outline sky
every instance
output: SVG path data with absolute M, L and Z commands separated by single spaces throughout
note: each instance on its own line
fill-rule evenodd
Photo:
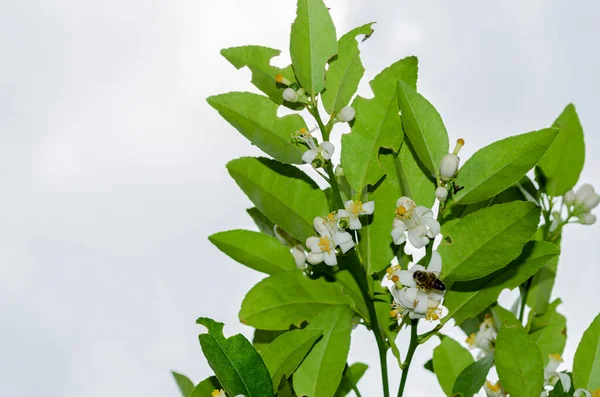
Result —
M 237 315 L 243 295 L 264 276 L 231 261 L 208 242 L 207 236 L 218 231 L 254 227 L 244 210 L 252 205 L 226 173 L 225 162 L 241 156 L 261 154 L 206 104 L 206 96 L 236 90 L 254 90 L 246 70 L 237 71 L 218 54 L 221 48 L 255 43 L 284 50 L 278 65 L 287 63 L 288 36 L 295 9 L 295 1 L 269 0 L 170 1 L 24 0 L 0 6 L 0 165 L 0 395 L 62 397 L 128 396 L 161 397 L 179 395 L 169 371 L 181 371 L 197 382 L 211 374 L 198 346 L 196 318 L 204 315 L 225 323 L 227 336 L 240 332 L 251 339 L 251 329 L 238 323 Z M 370 96 L 367 82 L 387 65 L 410 54 L 419 56 L 419 89 L 440 111 L 451 140 L 465 138 L 461 159 L 497 139 L 549 126 L 567 104 L 574 102 L 586 133 L 586 164 L 580 180 L 598 185 L 600 108 L 600 55 L 596 43 L 600 28 L 596 21 L 600 6 L 593 2 L 528 1 L 483 2 L 327 0 L 339 35 L 359 25 L 376 20 L 374 35 L 360 46 L 367 71 L 359 92 Z M 555 295 L 564 301 L 559 310 L 568 317 L 569 337 L 564 355 L 568 369 L 581 335 L 598 312 L 598 226 L 573 225 L 566 230 Z M 359 385 L 365 396 L 381 395 L 375 342 L 369 333 L 360 329 L 354 332 L 349 362 L 362 361 L 372 365 Z M 433 376 L 421 368 L 438 342 L 433 339 L 417 351 L 408 385 L 408 395 L 443 395 Z M 397 389 L 399 370 L 390 371 L 392 391 Z M 400 345 L 407 343 L 406 335 L 399 336 Z M 503 293 L 502 299 L 508 302 L 513 295 Z M 458 331 L 449 332 L 457 338 L 465 337 Z

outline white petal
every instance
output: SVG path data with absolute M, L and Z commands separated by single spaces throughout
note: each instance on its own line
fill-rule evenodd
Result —
M 545 390 L 541 392 L 540 397 L 548 397 L 548 395 L 546 391 Z
M 321 152 L 324 159 L 329 160 L 332 156 L 335 150 L 335 147 L 331 142 L 325 141 L 320 144 L 322 151 L 323 152 Z
M 309 150 L 308 150 L 302 155 L 302 159 L 305 163 L 310 164 L 311 164 L 314 159 L 316 158 L 317 154 L 317 150 L 311 149 Z
M 410 267 L 410 272 L 414 273 L 416 271 L 427 271 L 427 270 L 424 266 L 417 264 L 414 265 Z
M 306 254 L 302 246 L 301 245 L 297 245 L 291 249 L 291 252 L 294 258 L 297 268 L 301 269 L 305 269 L 306 267 Z
M 415 306 L 415 302 L 418 290 L 415 288 L 409 288 L 405 287 L 400 290 L 396 297 L 399 304 L 407 308 L 412 310 Z
M 347 232 L 338 232 L 334 234 L 333 239 L 333 244 L 338 245 L 346 243 L 350 241 L 352 241 L 352 236 Z
M 449 180 L 453 178 L 456 174 L 458 170 L 459 162 L 459 157 L 452 153 L 449 153 L 443 157 L 440 163 L 440 175 L 443 180 Z
M 430 300 L 437 301 L 439 306 L 439 304 L 443 298 L 446 292 L 447 291 L 441 291 L 433 290 L 429 292 L 429 296 Z
M 352 230 L 357 230 L 362 228 L 362 226 L 361 221 L 357 218 L 352 218 L 351 216 L 350 220 L 350 224 L 349 228 Z
M 555 358 L 555 355 L 549 355 L 549 361 L 545 368 L 545 372 L 550 374 L 554 374 L 560 365 L 563 361 L 564 360 Z
M 424 227 L 417 227 L 411 228 L 408 232 L 408 239 L 413 246 L 418 249 L 426 246 L 429 242 L 429 238 L 425 236 L 426 230 Z
M 408 287 L 416 287 L 416 284 L 413 277 L 413 272 L 406 270 L 402 270 L 397 273 L 397 274 L 403 286 Z
M 428 295 L 424 292 L 419 290 L 417 293 L 416 298 L 417 301 L 415 306 L 414 311 L 418 313 L 423 313 L 423 314 L 427 312 L 429 300 Z
M 344 201 L 344 205 L 346 209 L 348 209 L 352 207 L 354 203 L 354 201 L 353 200 L 349 200 L 345 202 Z
M 571 380 L 568 374 L 562 373 L 558 373 L 558 375 L 562 384 L 563 388 L 563 390 L 568 392 L 570 390 L 571 386 Z
M 351 213 L 348 211 L 344 209 L 340 209 L 339 211 L 338 209 L 336 216 L 339 220 L 339 218 L 344 218 L 351 217 Z
M 398 207 L 403 206 L 405 209 L 410 210 L 415 208 L 416 207 L 416 203 L 411 199 L 408 197 L 404 196 L 400 198 L 397 201 L 396 207 Z
M 441 228 L 439 223 L 436 219 L 428 217 L 422 217 L 421 220 L 420 224 L 427 227 L 431 233 L 427 233 L 429 237 L 433 238 L 438 234 L 440 233 Z
M 596 194 L 597 193 L 593 193 L 587 197 L 586 198 L 583 203 L 584 206 L 589 210 L 593 209 L 598 206 L 599 203 L 600 205 L 600 195 Z
M 337 265 L 337 258 L 334 250 L 330 250 L 332 251 L 326 252 L 324 254 L 324 260 L 325 264 L 330 265 L 328 266 L 333 266 Z
M 576 390 L 575 391 L 573 397 L 580 397 L 583 395 L 585 395 L 587 397 L 592 397 L 591 393 L 585 389 L 581 388 L 580 388 Z
M 322 236 L 326 236 L 330 237 L 330 233 L 324 223 L 325 223 L 324 218 L 320 217 L 315 217 L 313 223 L 313 225 L 317 232 Z
M 420 313 L 415 311 L 411 311 L 409 314 L 409 317 L 412 319 L 420 319 L 425 317 L 426 316 L 425 313 Z
M 374 212 L 374 201 L 370 201 L 365 203 L 364 204 L 363 202 L 362 207 L 365 213 L 370 215 L 371 214 Z
M 399 245 L 405 242 L 406 240 L 405 228 L 399 228 L 394 228 L 391 233 L 392 238 L 395 244 Z
M 319 264 L 319 263 L 323 262 L 324 254 L 321 252 L 312 252 L 307 255 L 307 261 L 313 265 Z
M 313 251 L 317 251 L 319 241 L 320 241 L 320 238 L 312 236 L 313 237 L 309 237 L 306 241 L 306 246 Z M 321 250 L 319 249 L 318 249 L 319 252 Z
M 418 224 L 419 220 L 423 217 L 428 217 L 432 218 L 433 216 L 433 212 L 428 208 L 423 206 L 419 206 L 414 210 L 413 215 L 413 219 L 414 217 Z
M 578 204 L 582 204 L 588 196 L 592 195 L 594 193 L 594 189 L 592 185 L 588 184 L 583 184 L 577 191 L 575 195 L 575 203 Z
M 569 206 L 573 204 L 575 200 L 575 192 L 574 194 L 573 190 L 570 190 L 564 195 L 563 199 L 564 203 Z
M 393 224 L 393 228 L 402 228 L 402 230 L 403 232 L 407 230 L 408 227 L 405 222 L 400 219 L 396 218 L 394 218 Z
M 343 243 L 339 245 L 340 250 L 345 254 L 347 252 L 354 247 L 354 241 L 352 240 L 348 241 L 350 242 Z
M 437 252 L 439 251 L 433 251 L 432 254 L 430 262 L 427 269 L 430 272 L 435 273 L 433 274 L 439 275 L 442 269 L 442 260 L 441 255 Z

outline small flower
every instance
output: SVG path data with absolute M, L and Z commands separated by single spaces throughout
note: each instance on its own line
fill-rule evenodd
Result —
M 390 291 L 394 299 L 392 306 L 392 310 L 391 314 L 395 314 L 399 322 L 407 315 L 412 319 L 424 318 L 429 321 L 435 321 L 442 317 L 442 310 L 440 306 L 441 302 L 435 299 L 432 299 L 430 295 L 416 288 L 405 288 L 399 289 L 394 286 L 392 286 Z
M 393 223 L 393 229 L 391 233 L 394 243 L 399 245 L 405 242 L 408 234 L 408 239 L 415 248 L 421 248 L 426 246 L 440 231 L 440 224 L 434 218 L 431 210 L 423 206 L 417 207 L 414 201 L 407 197 L 401 197 L 397 202 L 396 216 Z
M 556 372 L 558 368 L 563 361 L 562 357 L 557 354 L 550 354 L 548 363 L 544 370 L 544 386 L 554 386 L 560 380 L 562 384 L 563 390 L 568 391 L 571 387 L 571 380 L 568 374 Z
M 351 235 L 347 232 L 340 230 L 337 225 L 334 213 L 330 213 L 326 218 L 316 217 L 313 223 L 315 228 L 321 237 L 309 237 L 306 242 L 306 246 L 311 250 L 307 257 L 308 262 L 314 265 L 323 262 L 330 266 L 337 266 L 337 260 L 335 247 L 339 246 L 340 250 L 345 253 L 355 246 Z
M 226 397 L 226 395 L 223 389 L 219 389 L 221 390 L 214 390 L 212 393 L 212 397 Z
M 437 188 L 435 192 L 436 198 L 441 202 L 445 202 L 448 196 L 448 190 L 444 187 L 440 187 L 442 186 L 438 187 Z
M 309 132 L 306 128 L 302 128 L 292 134 L 292 141 L 304 143 L 309 149 L 303 154 L 302 159 L 305 163 L 311 164 L 316 168 L 322 167 L 326 161 L 330 160 L 335 150 L 335 148 L 333 144 L 327 141 L 322 142 L 318 147 L 315 139 L 311 134 L 316 128 Z
M 489 381 L 486 381 L 484 385 L 484 390 L 486 394 L 487 397 L 504 397 L 506 396 L 506 392 L 501 388 L 500 382 L 493 384 Z
M 349 122 L 353 120 L 355 116 L 356 112 L 355 109 L 350 106 L 345 106 L 345 107 L 341 109 L 337 116 L 337 119 L 342 122 Z
M 464 144 L 464 140 L 462 138 L 457 140 L 457 143 L 453 152 L 448 154 L 443 157 L 440 163 L 440 176 L 443 181 L 448 181 L 454 178 L 457 174 L 460 160 L 457 155 Z
M 484 318 L 477 333 L 472 333 L 466 340 L 471 348 L 476 347 L 481 350 L 478 356 L 479 357 L 495 352 L 495 343 L 497 336 L 497 331 L 491 314 L 487 313 Z
M 373 214 L 374 210 L 374 203 L 375 202 L 371 201 L 364 203 L 358 200 L 349 200 L 344 203 L 345 209 L 337 211 L 337 215 L 338 219 L 343 218 L 349 218 L 349 229 L 354 230 L 361 229 L 362 225 L 358 217 L 360 215 L 369 215 Z
M 580 223 L 584 225 L 594 225 L 592 224 L 596 223 L 596 215 L 589 213 L 583 213 L 585 214 L 581 214 L 578 218 Z
M 580 205 L 589 211 L 593 209 L 600 204 L 600 196 L 595 191 L 593 186 L 589 184 L 584 184 L 579 188 L 575 194 L 575 198 L 574 203 L 576 206 Z
M 588 184 L 584 184 L 576 192 L 570 191 L 565 194 L 563 198 L 563 203 L 567 205 L 569 218 L 574 217 L 578 218 L 579 222 L 584 225 L 593 225 L 596 221 L 596 216 L 590 213 L 592 210 L 600 204 L 600 195 L 596 193 L 592 185 Z
M 600 397 L 600 389 L 597 389 L 591 392 L 585 389 L 581 388 L 575 390 L 573 397 L 579 397 L 583 396 L 588 397 Z
M 575 200 L 575 192 L 574 194 L 573 190 L 570 190 L 563 196 L 563 200 L 566 205 L 570 206 L 574 204 Z

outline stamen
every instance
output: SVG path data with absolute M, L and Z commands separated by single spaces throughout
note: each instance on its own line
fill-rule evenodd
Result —
M 474 346 L 476 342 L 476 334 L 472 332 L 466 340 L 466 344 L 467 342 L 470 346 Z
M 465 143 L 464 139 L 460 138 L 461 139 L 458 139 L 454 150 L 453 153 L 454 155 L 458 155 L 459 152 L 464 145 Z
M 563 361 L 562 357 L 560 356 L 562 355 L 556 354 L 549 354 L 549 358 L 560 362 L 562 363 Z
M 325 237 L 321 237 L 318 243 L 319 248 L 320 246 L 321 251 L 329 253 L 332 249 L 332 245 L 331 242 L 327 236 L 323 236 Z
M 486 384 L 489 389 L 494 392 L 496 392 L 500 391 L 501 387 L 499 382 L 495 384 L 493 384 L 489 381 L 486 381 Z

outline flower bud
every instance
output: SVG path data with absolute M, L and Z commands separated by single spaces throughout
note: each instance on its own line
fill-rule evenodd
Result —
M 336 177 L 343 177 L 345 175 L 344 172 L 343 168 L 339 165 L 335 167 L 334 173 Z
M 350 226 L 349 219 L 347 218 L 342 218 L 338 220 L 338 227 L 341 229 L 346 229 Z
M 588 184 L 583 184 L 577 191 L 575 195 L 575 201 L 574 201 L 576 205 L 579 205 L 583 204 L 586 199 L 590 196 L 594 194 L 594 189 L 592 185 Z
M 569 206 L 573 205 L 573 204 L 575 200 L 575 194 L 573 190 L 568 190 L 563 197 L 563 201 L 565 205 Z
M 286 101 L 294 103 L 298 101 L 299 100 L 299 96 L 298 93 L 291 88 L 286 88 L 283 92 L 283 97 Z
M 592 210 L 593 209 L 600 204 L 600 195 L 596 194 L 597 193 L 593 193 L 584 199 L 583 203 L 584 207 L 588 210 Z
M 436 189 L 435 194 L 437 198 L 440 202 L 444 202 L 447 198 L 448 196 L 448 192 L 446 188 L 440 186 Z
M 355 116 L 356 112 L 355 109 L 350 106 L 345 106 L 347 107 L 342 108 L 338 114 L 337 119 L 342 122 L 349 122 L 353 120 Z
M 452 153 L 445 155 L 442 159 L 440 163 L 440 175 L 442 180 L 446 181 L 450 180 L 454 178 L 458 170 L 459 164 L 459 159 L 457 155 Z
M 579 216 L 579 222 L 584 225 L 593 225 L 596 221 L 596 217 L 594 214 L 588 213 L 584 213 Z
M 294 258 L 296 265 L 298 269 L 303 270 L 307 268 L 306 259 L 306 254 L 304 249 L 302 245 L 298 244 L 291 249 L 291 252 Z

